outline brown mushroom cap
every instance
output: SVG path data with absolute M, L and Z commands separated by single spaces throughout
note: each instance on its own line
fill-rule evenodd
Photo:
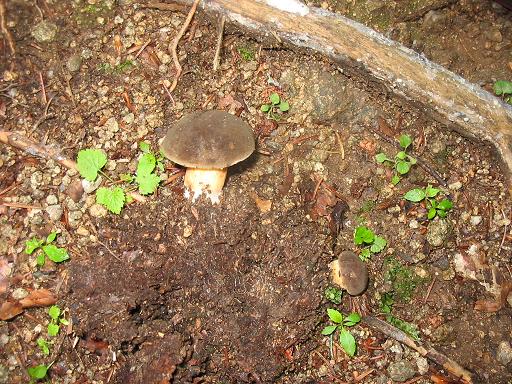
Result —
M 366 290 L 368 283 L 368 276 L 367 265 L 354 252 L 348 251 L 343 251 L 339 256 L 331 265 L 333 281 L 341 287 L 345 289 L 350 295 L 355 296 L 362 294 Z
M 161 149 L 165 156 L 175 163 L 192 168 L 213 168 L 220 169 L 228 167 L 249 157 L 256 147 L 252 129 L 245 121 L 224 111 L 211 110 L 191 113 L 185 116 L 171 126 L 161 144 Z

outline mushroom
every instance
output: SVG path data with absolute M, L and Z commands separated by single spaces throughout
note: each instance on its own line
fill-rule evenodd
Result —
M 348 251 L 343 251 L 336 260 L 330 263 L 331 277 L 334 283 L 347 291 L 350 295 L 355 296 L 361 295 L 366 290 L 368 283 L 368 273 L 366 263 L 361 260 L 354 252 Z
M 191 113 L 185 116 L 170 127 L 160 146 L 163 154 L 173 162 L 187 167 L 184 182 L 186 188 L 185 193 L 187 198 L 191 194 L 194 202 L 203 192 L 214 203 L 218 203 L 220 194 L 226 178 L 228 167 L 249 157 L 256 147 L 252 129 L 247 123 L 240 118 L 223 111 L 214 110 Z

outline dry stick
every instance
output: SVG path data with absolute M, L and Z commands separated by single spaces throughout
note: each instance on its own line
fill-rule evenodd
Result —
M 215 54 L 213 62 L 213 71 L 217 71 L 220 64 L 220 57 L 222 46 L 225 22 L 225 16 L 221 16 L 219 21 L 217 42 Z
M 450 373 L 462 380 L 465 383 L 469 384 L 473 383 L 471 373 L 462 367 L 456 362 L 432 348 L 433 347 L 424 347 L 417 343 L 401 330 L 382 320 L 371 316 L 365 316 L 362 320 L 364 323 L 403 344 L 415 350 L 423 356 L 440 365 Z
M 11 52 L 11 55 L 15 56 L 15 45 L 14 40 L 10 32 L 7 27 L 6 22 L 5 15 L 6 17 L 6 11 L 5 0 L 0 0 L 0 29 L 4 36 L 7 41 L 9 48 Z
M 177 36 L 173 40 L 168 49 L 168 50 L 172 56 L 173 60 L 176 70 L 176 74 L 172 84 L 169 88 L 169 92 L 172 93 L 176 87 L 179 79 L 182 73 L 182 68 L 177 54 L 177 50 L 178 44 L 188 27 L 194 15 L 200 0 L 195 0 L 190 10 L 184 23 Z

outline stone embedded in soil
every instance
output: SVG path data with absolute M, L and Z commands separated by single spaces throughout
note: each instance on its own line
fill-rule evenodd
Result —
M 451 229 L 449 222 L 447 220 L 440 219 L 430 222 L 427 229 L 427 233 L 426 237 L 429 244 L 435 247 L 440 247 L 446 242 L 450 235 Z
M 82 58 L 79 56 L 81 55 L 73 55 L 69 57 L 66 63 L 66 68 L 71 72 L 78 72 L 80 68 L 82 63 Z
M 400 382 L 404 382 L 412 378 L 416 374 L 416 370 L 414 365 L 410 361 L 406 360 L 399 360 L 401 361 L 391 363 L 387 369 L 389 376 L 393 381 Z
M 16 300 L 20 300 L 28 296 L 28 291 L 23 288 L 18 288 L 14 290 L 12 294 L 12 298 Z
M 82 187 L 84 192 L 88 194 L 92 193 L 93 192 L 98 188 L 102 181 L 102 177 L 101 176 L 97 176 L 99 177 L 93 182 L 83 179 L 81 182 Z M 76 200 L 74 199 L 73 199 L 74 201 Z
M 482 221 L 482 216 L 471 216 L 470 221 L 471 225 L 476 226 L 478 226 Z
M 496 354 L 496 358 L 500 363 L 504 365 L 508 365 L 512 360 L 512 348 L 509 342 L 507 341 L 501 341 L 499 345 Z
M 8 383 L 9 375 L 9 369 L 4 365 L 0 365 L 0 383 Z
M 63 212 L 63 208 L 58 204 L 54 205 L 52 205 L 48 206 L 45 210 L 49 216 L 49 217 L 51 221 L 59 221 L 62 216 Z
M 93 204 L 89 209 L 89 213 L 92 217 L 99 218 L 105 217 L 107 214 L 107 209 L 101 205 L 97 204 Z
M 36 41 L 40 43 L 54 41 L 58 28 L 55 24 L 50 22 L 46 20 L 42 20 L 39 24 L 38 23 L 32 31 L 32 35 L 36 40 Z

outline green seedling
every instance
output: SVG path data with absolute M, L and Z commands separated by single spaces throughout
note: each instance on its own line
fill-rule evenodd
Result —
M 268 118 L 276 121 L 280 119 L 280 115 L 288 111 L 290 107 L 288 101 L 281 100 L 280 96 L 276 93 L 272 93 L 269 97 L 269 104 L 263 104 L 260 109 L 264 113 L 266 113 Z
M 70 323 L 63 316 L 61 310 L 58 306 L 54 305 L 49 308 L 49 309 L 48 313 L 50 317 L 50 322 L 48 325 L 48 335 L 53 337 L 57 336 L 60 330 L 60 325 L 67 325 Z
M 392 309 L 394 302 L 393 292 L 387 292 L 382 295 L 381 300 L 381 312 L 386 315 L 386 321 L 404 332 L 410 336 L 413 340 L 419 340 L 419 331 L 416 325 L 400 319 L 397 317 L 391 314 Z
M 344 351 L 351 357 L 355 355 L 356 351 L 356 342 L 353 336 L 347 328 L 351 327 L 360 322 L 361 318 L 359 314 L 355 313 L 345 316 L 340 312 L 334 309 L 327 309 L 327 313 L 331 322 L 335 324 L 326 326 L 322 331 L 322 335 L 331 337 L 331 343 L 336 331 L 338 331 L 339 342 Z
M 363 225 L 356 227 L 354 234 L 354 244 L 363 247 L 361 250 L 360 255 L 361 260 L 366 261 L 370 259 L 372 255 L 381 252 L 386 247 L 387 241 L 383 237 L 375 235 L 373 231 L 367 227 Z
M 36 252 L 36 261 L 38 266 L 40 267 L 44 266 L 47 257 L 52 261 L 56 263 L 60 263 L 69 259 L 69 256 L 66 249 L 58 247 L 51 243 L 53 243 L 57 236 L 57 232 L 51 232 L 46 239 L 42 239 L 32 238 L 26 241 L 25 248 L 25 253 L 30 255 Z M 39 252 L 40 249 L 43 252 Z
M 113 66 L 109 63 L 103 63 L 98 65 L 98 69 L 103 72 L 107 74 L 112 74 L 119 75 L 124 73 L 128 71 L 134 67 L 135 65 L 133 61 L 129 60 L 126 60 L 114 66 Z
M 505 102 L 512 105 L 512 82 L 508 81 L 500 80 L 494 83 L 493 89 L 495 94 L 502 97 Z
M 390 284 L 394 293 L 394 298 L 406 303 L 410 302 L 415 291 L 418 285 L 422 283 L 423 279 L 417 275 L 408 267 L 404 265 L 397 259 L 391 256 L 385 259 L 383 268 L 384 272 L 384 279 L 386 283 Z
M 409 190 L 404 196 L 404 198 L 409 201 L 418 203 L 419 202 L 425 201 L 428 209 L 427 218 L 431 220 L 438 216 L 441 218 L 445 218 L 447 214 L 453 207 L 452 201 L 446 198 L 438 202 L 436 198 L 441 190 L 434 188 L 429 184 L 425 189 L 418 189 L 420 188 Z
M 335 287 L 327 287 L 325 290 L 324 295 L 326 299 L 333 303 L 338 305 L 341 303 L 342 299 L 343 292 L 342 290 Z
M 412 143 L 412 138 L 408 135 L 405 134 L 400 136 L 399 141 L 400 147 L 403 149 L 397 153 L 393 159 L 390 158 L 385 154 L 381 152 L 375 156 L 376 162 L 383 164 L 388 164 L 392 166 L 395 172 L 391 180 L 392 184 L 395 185 L 399 183 L 401 179 L 401 176 L 406 175 L 410 170 L 412 166 L 417 163 L 416 159 L 406 153 L 407 149 L 409 148 Z
M 43 379 L 46 378 L 48 370 L 50 367 L 43 364 L 42 364 L 32 367 L 27 368 L 27 372 L 30 378 L 30 383 L 35 383 L 35 382 Z
M 246 47 L 240 47 L 238 48 L 238 52 L 244 61 L 251 61 L 255 59 L 255 54 L 250 48 Z
M 36 342 L 42 353 L 46 356 L 50 355 L 50 351 L 49 347 L 50 343 L 48 341 L 41 337 L 39 337 Z

